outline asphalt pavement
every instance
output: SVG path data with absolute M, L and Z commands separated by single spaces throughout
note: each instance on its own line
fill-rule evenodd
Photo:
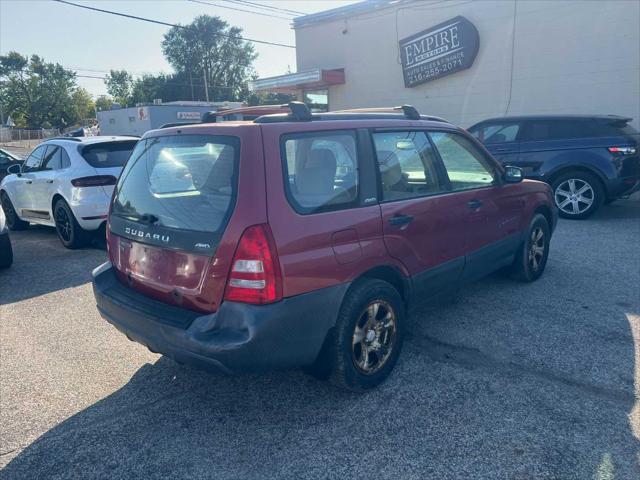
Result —
M 346 393 L 297 371 L 230 377 L 179 365 L 128 340 L 98 316 L 89 282 L 91 269 L 106 259 L 103 249 L 64 250 L 51 229 L 36 227 L 11 235 L 15 252 L 15 266 L 0 273 L 0 479 L 260 478 L 539 479 L 640 479 L 640 202 L 623 200 L 604 207 L 589 221 L 561 221 L 553 239 L 546 274 L 535 284 L 523 284 L 495 275 L 462 290 L 456 296 L 414 311 L 401 359 L 388 381 L 376 390 L 363 395 Z

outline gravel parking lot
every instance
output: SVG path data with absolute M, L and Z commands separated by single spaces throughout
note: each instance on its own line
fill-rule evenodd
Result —
M 348 394 L 296 371 L 233 377 L 207 373 L 177 364 L 130 342 L 97 315 L 89 281 L 91 269 L 103 261 L 106 253 L 98 247 L 69 252 L 60 245 L 52 229 L 36 228 L 13 234 L 15 265 L 0 274 L 0 479 L 67 478 L 377 478 L 640 479 L 640 201 L 620 201 L 603 208 L 591 221 L 561 221 L 554 239 L 546 274 L 536 284 L 519 284 L 496 275 L 463 290 L 457 296 L 413 312 L 410 335 L 396 370 L 382 388 L 364 395 Z

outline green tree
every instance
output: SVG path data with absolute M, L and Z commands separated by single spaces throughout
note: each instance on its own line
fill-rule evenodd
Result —
M 109 94 L 119 103 L 124 107 L 131 103 L 131 93 L 133 85 L 133 78 L 131 74 L 125 70 L 110 70 L 110 73 L 106 75 L 105 83 Z
M 178 74 L 184 78 L 192 93 L 191 97 L 203 99 L 207 96 L 203 86 L 206 82 L 209 100 L 229 100 L 240 99 L 247 94 L 247 84 L 253 73 L 252 63 L 257 56 L 251 44 L 241 39 L 242 29 L 230 25 L 218 17 L 203 15 L 198 17 L 190 24 L 183 27 L 173 27 L 166 33 L 162 42 L 163 54 Z
M 197 97 L 191 95 L 191 87 L 201 89 L 202 93 L 203 84 L 202 79 L 192 83 L 187 73 L 181 72 L 172 74 L 145 75 L 135 80 L 132 91 L 131 99 L 134 104 L 143 103 L 150 103 L 155 99 L 160 99 L 165 102 L 189 99 L 204 98 L 201 96 Z
M 74 92 L 71 97 L 75 112 L 76 119 L 81 121 L 90 118 L 95 118 L 96 105 L 88 91 L 83 88 L 79 87 Z
M 106 95 L 99 95 L 95 102 L 95 107 L 97 111 L 110 110 L 113 103 L 113 99 L 110 97 Z
M 18 126 L 40 127 L 44 125 L 50 125 L 62 128 L 74 123 L 78 120 L 72 97 L 77 88 L 74 71 L 64 69 L 60 64 L 47 63 L 41 57 L 34 55 L 28 58 L 16 52 L 10 52 L 6 55 L 0 56 L 0 99 L 5 115 L 11 115 Z

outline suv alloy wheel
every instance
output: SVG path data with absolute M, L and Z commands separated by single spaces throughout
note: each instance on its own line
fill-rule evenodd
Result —
M 600 182 L 594 175 L 586 172 L 576 171 L 561 175 L 553 180 L 551 184 L 555 202 L 561 216 L 565 218 L 576 219 L 585 219 L 594 213 L 601 206 L 604 201 L 605 194 Z
M 363 279 L 354 284 L 344 299 L 335 328 L 330 333 L 320 354 L 314 365 L 305 370 L 319 378 L 328 378 L 336 385 L 353 391 L 364 391 L 375 387 L 384 381 L 395 366 L 403 343 L 406 318 L 405 305 L 398 291 L 389 283 L 375 279 Z

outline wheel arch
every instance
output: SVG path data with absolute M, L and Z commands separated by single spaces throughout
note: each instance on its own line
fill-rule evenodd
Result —
M 398 267 L 390 265 L 380 265 L 367 270 L 359 275 L 354 279 L 354 283 L 362 279 L 375 279 L 382 280 L 392 285 L 398 292 L 406 305 L 411 298 L 413 289 L 411 281 Z
M 544 216 L 547 221 L 549 228 L 553 229 L 553 213 L 551 209 L 548 205 L 539 205 L 534 211 L 534 215 L 536 214 L 540 214 Z
M 572 172 L 580 172 L 587 173 L 596 177 L 599 181 L 602 188 L 606 195 L 608 195 L 608 192 L 606 178 L 603 173 L 594 168 L 588 166 L 582 165 L 568 165 L 559 168 L 547 174 L 545 181 L 551 185 L 556 179 L 562 175 Z
M 54 211 L 55 205 L 60 198 L 64 201 L 68 204 L 68 203 L 64 197 L 60 193 L 56 192 L 52 197 L 51 204 L 50 203 L 52 217 L 52 219 L 55 213 Z

